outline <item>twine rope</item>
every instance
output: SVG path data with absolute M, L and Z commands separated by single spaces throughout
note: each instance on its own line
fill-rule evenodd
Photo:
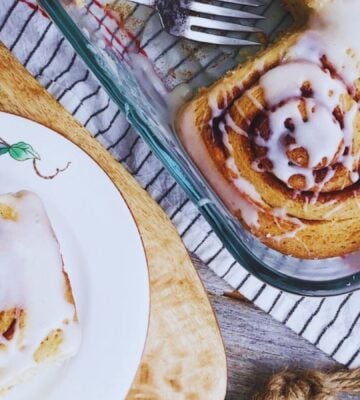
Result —
M 360 394 L 360 368 L 353 370 L 343 370 L 331 373 L 326 373 L 318 371 L 308 371 L 296 373 L 288 371 L 283 372 L 273 376 L 268 383 L 264 393 L 256 396 L 254 400 L 336 400 L 338 394 L 342 393 L 353 394 Z

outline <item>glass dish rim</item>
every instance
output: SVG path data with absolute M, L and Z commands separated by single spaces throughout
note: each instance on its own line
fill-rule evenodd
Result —
M 39 3 L 44 9 L 58 28 L 100 83 L 111 98 L 126 115 L 127 119 L 181 187 L 210 225 L 213 230 L 236 261 L 252 275 L 266 284 L 285 292 L 306 297 L 329 297 L 347 294 L 360 289 L 360 272 L 344 277 L 326 281 L 312 281 L 291 277 L 266 267 L 248 250 L 244 246 L 240 249 L 233 244 L 240 239 L 235 238 L 234 233 L 226 219 L 218 211 L 217 207 L 212 204 L 199 205 L 197 201 L 203 197 L 188 177 L 186 173 L 148 126 L 142 120 L 141 116 L 133 105 L 131 105 L 117 85 L 113 85 L 110 77 L 95 55 L 90 49 L 91 43 L 79 29 L 58 0 L 39 0 Z

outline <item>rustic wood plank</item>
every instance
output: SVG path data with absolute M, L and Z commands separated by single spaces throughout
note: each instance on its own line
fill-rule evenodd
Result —
M 232 292 L 231 286 L 219 278 L 205 265 L 193 256 L 193 261 L 206 287 L 218 319 L 226 349 L 228 362 L 228 379 L 227 400 L 251 400 L 255 393 L 262 388 L 270 376 L 287 368 L 291 370 L 316 369 L 328 370 L 342 367 L 314 346 L 282 324 L 247 301 L 229 298 L 224 294 Z M 342 396 L 342 400 L 360 399 L 360 397 Z
M 203 287 L 186 250 L 174 227 L 163 211 L 149 196 L 130 175 L 58 102 L 19 64 L 5 47 L 0 45 L 0 110 L 20 115 L 36 121 L 51 128 L 77 145 L 93 158 L 96 163 L 105 171 L 122 194 L 132 212 L 142 238 L 147 258 L 150 278 L 151 304 L 151 312 L 148 336 L 141 365 L 127 399 L 169 399 L 173 400 L 192 399 L 218 400 L 224 396 L 226 387 L 226 363 L 223 345 L 215 318 Z
M 250 305 L 232 299 L 216 296 L 211 296 L 213 305 L 216 311 L 226 347 L 228 360 L 228 399 L 238 399 L 240 394 L 244 396 L 239 398 L 250 399 L 256 390 L 262 387 L 271 375 L 286 368 L 292 369 L 307 368 L 327 368 L 336 366 L 336 363 L 287 328 L 277 322 L 271 317 Z
M 337 364 L 313 346 L 242 298 L 234 299 L 230 298 L 232 290 L 228 285 L 209 270 L 206 266 L 194 259 L 195 263 L 205 285 L 217 315 L 222 332 L 227 352 L 229 377 L 227 395 L 227 400 L 250 400 L 254 394 L 272 374 L 287 367 L 292 369 L 311 368 L 337 368 Z M 1 89 L 0 104 L 2 109 L 45 122 L 66 135 L 75 135 L 79 144 L 85 145 L 87 151 L 93 152 L 94 147 L 98 152 L 100 165 L 109 157 L 94 140 L 90 139 L 85 130 L 76 123 L 26 72 L 9 54 L 4 48 L 0 47 L 0 73 Z M 144 196 L 144 193 L 122 169 L 112 161 L 110 175 L 116 175 L 121 171 L 123 179 L 119 186 L 129 184 L 132 188 L 128 194 L 128 199 Z M 175 398 L 163 396 L 158 392 L 150 397 L 149 390 L 155 386 L 149 385 L 146 392 L 141 392 L 141 386 L 134 386 L 136 398 L 157 399 Z M 142 234 L 148 238 L 153 234 L 153 221 L 146 210 L 140 210 L 149 221 Z M 183 259 L 177 266 L 177 274 L 188 265 L 185 251 L 181 250 Z M 157 339 L 152 345 L 151 354 L 156 358 L 156 351 L 163 342 Z M 157 259 L 157 273 L 165 273 L 163 265 Z M 151 246 L 153 254 L 159 254 L 159 244 Z M 162 287 L 170 282 L 158 277 Z M 171 241 L 167 240 L 164 248 L 168 249 Z M 196 279 L 190 272 L 191 278 L 187 274 L 187 280 Z M 146 374 L 139 377 L 139 385 Z M 173 227 L 165 232 L 175 232 Z M 166 330 L 170 324 L 165 324 Z M 36 97 L 37 102 L 31 101 Z M 176 279 L 177 283 L 181 286 L 180 282 Z

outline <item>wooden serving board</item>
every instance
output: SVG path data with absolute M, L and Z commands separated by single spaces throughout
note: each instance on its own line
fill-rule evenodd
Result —
M 0 45 L 0 110 L 22 116 L 38 122 L 60 133 L 84 150 L 105 170 L 124 197 L 133 214 L 143 241 L 147 258 L 150 277 L 151 307 L 149 330 L 143 359 L 127 399 L 141 399 L 152 400 L 159 399 L 218 400 L 225 397 L 227 375 L 225 353 L 217 322 L 201 282 L 175 229 L 162 210 L 111 155 L 38 83 L 10 53 L 4 46 Z

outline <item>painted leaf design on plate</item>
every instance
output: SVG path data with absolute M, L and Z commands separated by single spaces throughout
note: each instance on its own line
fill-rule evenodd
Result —
M 5 144 L 0 143 L 0 156 L 5 154 L 9 152 L 9 149 L 11 147 Z
M 18 142 L 18 143 L 11 145 L 8 149 L 9 155 L 14 159 L 18 161 L 23 161 L 33 159 L 40 160 L 40 157 L 38 153 L 34 150 L 32 146 L 27 143 L 23 142 Z
M 67 170 L 72 162 L 68 162 L 64 168 L 56 168 L 55 172 L 50 175 L 46 175 L 42 174 L 38 167 L 37 162 L 42 159 L 40 156 L 31 145 L 22 141 L 11 145 L 6 141 L 0 137 L 0 156 L 8 153 L 11 158 L 17 161 L 21 161 L 32 160 L 33 168 L 37 176 L 43 179 L 47 180 L 51 180 L 57 177 L 61 173 Z

